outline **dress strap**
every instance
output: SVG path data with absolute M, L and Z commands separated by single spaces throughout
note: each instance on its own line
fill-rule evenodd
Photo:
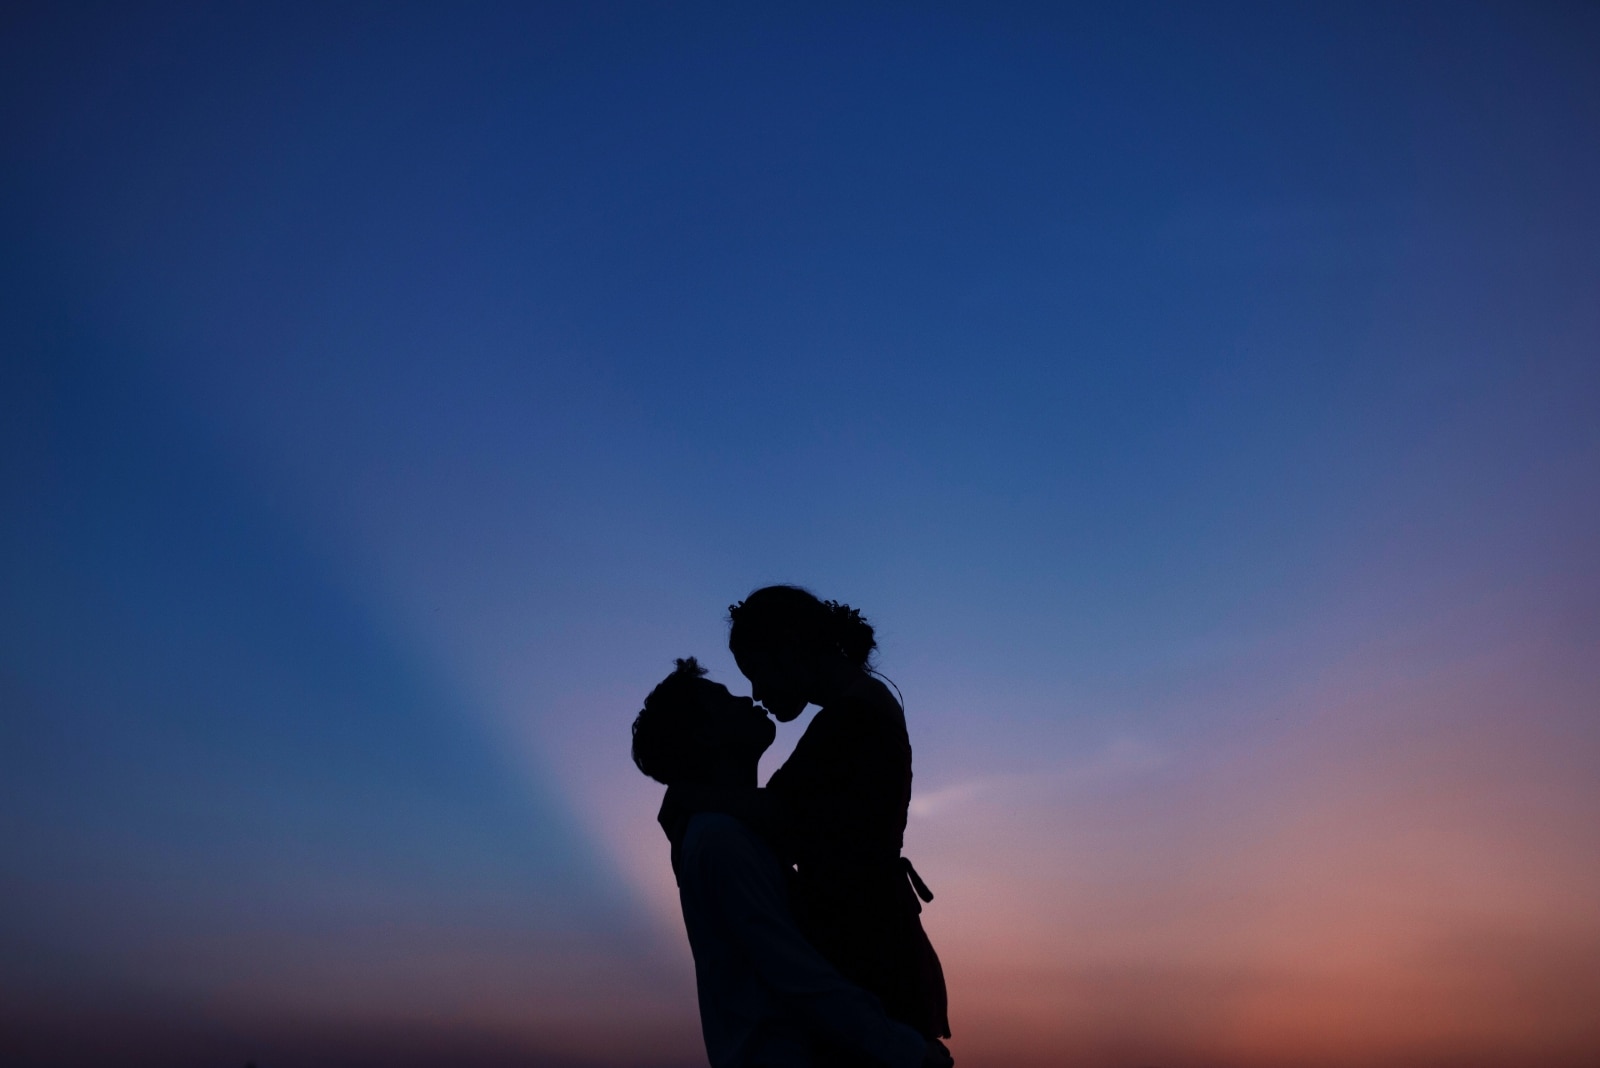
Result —
M 902 856 L 900 860 L 914 890 L 924 903 L 931 903 L 934 895 L 917 872 L 909 858 Z

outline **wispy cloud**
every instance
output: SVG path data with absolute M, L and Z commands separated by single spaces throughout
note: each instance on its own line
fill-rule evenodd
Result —
M 1064 790 L 1089 788 L 1150 773 L 1168 764 L 1170 755 L 1146 740 L 1132 737 L 1121 737 L 1111 741 L 1088 758 L 1063 764 L 1042 772 L 996 774 L 965 779 L 943 787 L 913 795 L 909 811 L 913 818 L 929 818 L 979 802 L 1008 802 Z

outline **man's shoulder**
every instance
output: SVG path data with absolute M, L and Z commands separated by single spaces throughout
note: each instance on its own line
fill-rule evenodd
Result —
M 705 812 L 695 814 L 689 821 L 681 846 L 682 867 L 685 872 L 693 872 L 692 878 L 730 876 L 736 871 L 744 871 L 765 877 L 769 868 L 775 872 L 779 864 L 766 842 L 738 818 L 724 813 Z
M 686 840 L 693 838 L 713 837 L 736 832 L 743 826 L 737 818 L 727 813 L 712 811 L 703 811 L 692 814 L 687 823 L 685 836 Z
M 758 841 L 755 835 L 736 817 L 722 812 L 702 812 L 694 814 L 689 820 L 684 833 L 682 848 L 686 855 L 699 853 L 709 849 L 718 851 L 730 848 L 746 848 Z

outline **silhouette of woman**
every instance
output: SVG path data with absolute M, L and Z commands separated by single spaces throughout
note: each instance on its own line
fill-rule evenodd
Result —
M 872 627 L 850 606 L 820 600 L 801 587 L 766 586 L 730 608 L 730 650 L 758 700 L 780 722 L 794 721 L 809 703 L 821 706 L 788 760 L 772 775 L 765 790 L 765 830 L 782 857 L 797 864 L 791 901 L 802 931 L 842 974 L 879 997 L 888 1013 L 932 1038 L 949 1037 L 946 990 L 941 966 L 920 922 L 921 902 L 933 898 L 901 852 L 911 792 L 912 754 L 902 707 L 885 685 L 868 672 L 876 643 Z

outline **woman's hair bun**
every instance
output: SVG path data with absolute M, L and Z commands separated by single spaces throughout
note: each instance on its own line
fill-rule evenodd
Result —
M 822 603 L 829 614 L 829 625 L 833 639 L 847 659 L 858 666 L 866 667 L 876 646 L 874 629 L 857 610 L 839 601 L 827 601 Z

